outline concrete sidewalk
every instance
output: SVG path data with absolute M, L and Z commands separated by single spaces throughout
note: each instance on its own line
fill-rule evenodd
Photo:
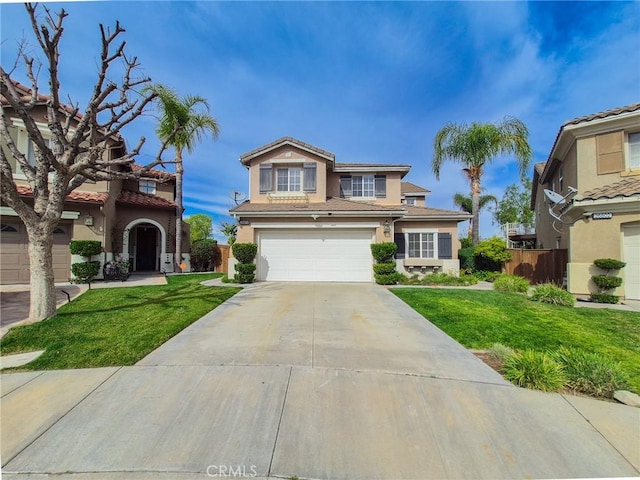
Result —
M 636 477 L 640 472 L 640 409 L 589 399 L 537 392 L 514 387 L 383 288 L 374 285 L 260 284 L 244 290 L 132 367 L 54 372 L 2 374 L 2 457 L 4 478 L 27 479 L 50 473 L 61 479 L 187 479 L 229 475 L 230 469 L 238 476 L 323 479 L 550 478 Z

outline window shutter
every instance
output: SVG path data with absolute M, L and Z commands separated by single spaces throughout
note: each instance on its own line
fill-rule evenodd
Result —
M 317 178 L 316 180 L 317 165 L 314 161 L 309 163 L 304 163 L 303 168 L 303 173 L 304 181 L 303 192 L 315 192 L 316 188 Z
M 351 176 L 341 176 L 340 179 L 340 197 L 344 198 L 347 197 L 351 197 L 352 195 L 352 180 Z
M 597 173 L 600 174 L 614 173 L 623 171 L 625 167 L 624 162 L 624 131 L 618 131 L 596 136 L 597 164 Z
M 376 175 L 375 178 L 375 194 L 376 198 L 382 198 L 386 197 L 386 176 L 384 175 Z
M 260 164 L 260 176 L 259 180 L 260 186 L 260 193 L 272 192 L 273 188 L 273 171 L 272 164 L 268 163 Z
M 397 245 L 397 249 L 395 257 L 397 259 L 401 259 L 405 258 L 405 237 L 403 233 L 395 233 L 394 236 L 394 241 Z
M 451 233 L 438 233 L 438 259 L 452 259 L 452 238 Z

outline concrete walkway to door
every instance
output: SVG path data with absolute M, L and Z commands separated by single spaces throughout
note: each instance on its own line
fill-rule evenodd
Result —
M 132 367 L 60 372 L 29 372 L 2 376 L 2 459 L 5 478 L 31 478 L 43 473 L 56 473 L 61 478 L 103 479 L 126 478 L 193 479 L 239 472 L 245 476 L 322 479 L 556 478 L 638 476 L 640 469 L 638 429 L 640 409 L 613 404 L 515 388 L 381 286 L 366 284 L 257 284 L 239 293 Z

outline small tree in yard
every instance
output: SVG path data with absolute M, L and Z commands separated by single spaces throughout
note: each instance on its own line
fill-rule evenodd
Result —
M 393 285 L 397 284 L 400 274 L 396 270 L 396 265 L 394 260 L 394 256 L 397 250 L 397 245 L 393 242 L 381 242 L 383 243 L 372 244 L 371 247 L 372 254 L 377 263 L 373 265 L 375 282 L 382 285 Z
M 63 37 L 63 24 L 67 14 L 63 9 L 56 15 L 44 6 L 44 18 L 40 20 L 37 4 L 26 3 L 26 9 L 37 44 L 42 55 L 49 91 L 43 96 L 38 80 L 40 70 L 38 60 L 30 55 L 30 48 L 23 42 L 11 70 L 5 70 L 6 58 L 0 68 L 0 92 L 2 96 L 0 130 L 3 146 L 0 150 L 1 198 L 3 205 L 13 209 L 25 225 L 29 243 L 31 297 L 30 320 L 40 320 L 56 314 L 56 304 L 52 258 L 53 232 L 61 218 L 66 196 L 88 180 L 100 181 L 118 178 L 140 178 L 154 166 L 163 165 L 162 154 L 175 135 L 165 138 L 154 160 L 135 173 L 129 168 L 145 143 L 144 137 L 128 152 L 120 136 L 123 129 L 144 113 L 157 94 L 152 91 L 138 93 L 151 79 L 137 75 L 139 64 L 136 57 L 125 55 L 125 43 L 118 40 L 124 30 L 118 21 L 113 30 L 100 25 L 101 52 L 97 62 L 97 77 L 86 106 L 82 112 L 78 104 L 63 104 L 59 72 L 60 44 Z M 21 121 L 34 148 L 35 162 L 30 163 L 28 156 L 20 150 L 10 132 L 11 126 L 7 111 Z M 31 194 L 28 198 L 21 196 L 13 179 L 17 166 L 26 179 Z M 45 108 L 49 137 L 40 130 L 33 113 L 38 108 Z M 15 79 L 16 74 L 23 76 L 30 87 L 25 87 Z M 115 142 L 121 146 L 118 150 L 111 148 Z M 115 71 L 122 71 L 120 78 Z
M 592 280 L 598 287 L 600 291 L 597 293 L 592 293 L 590 296 L 592 301 L 599 303 L 606 303 L 615 304 L 619 302 L 619 297 L 608 292 L 622 285 L 622 278 L 615 276 L 610 276 L 609 273 L 612 270 L 619 270 L 625 267 L 626 263 L 615 259 L 607 258 L 594 260 L 594 265 L 599 268 L 607 272 L 603 275 L 596 275 L 592 276 Z
M 191 243 L 191 265 L 193 270 L 197 272 L 206 271 L 213 271 L 221 262 L 222 255 L 216 241 L 210 238 L 204 238 Z
M 102 247 L 101 242 L 88 240 L 71 241 L 70 250 L 71 254 L 81 256 L 85 258 L 85 262 L 81 262 L 73 263 L 71 267 L 76 282 L 89 284 L 89 289 L 94 278 L 98 275 L 101 263 L 100 261 L 91 261 L 91 258 L 102 253 Z
M 209 239 L 212 237 L 213 229 L 213 220 L 209 215 L 203 214 L 195 214 L 184 220 L 190 225 L 190 238 L 191 244 L 203 239 Z
M 482 241 L 475 247 L 474 254 L 474 262 L 476 270 L 501 271 L 504 263 L 511 259 L 511 253 L 507 250 L 504 239 L 497 237 L 493 237 Z
M 257 252 L 257 244 L 253 243 L 233 243 L 232 248 L 234 257 L 239 261 L 235 266 L 236 273 L 234 277 L 235 281 L 242 284 L 249 283 L 254 283 L 256 266 L 253 262 Z

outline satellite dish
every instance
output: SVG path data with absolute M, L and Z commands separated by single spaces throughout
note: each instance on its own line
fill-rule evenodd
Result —
M 548 189 L 544 189 L 544 193 L 551 203 L 556 204 L 561 204 L 565 203 L 565 198 L 561 195 L 553 191 Z

